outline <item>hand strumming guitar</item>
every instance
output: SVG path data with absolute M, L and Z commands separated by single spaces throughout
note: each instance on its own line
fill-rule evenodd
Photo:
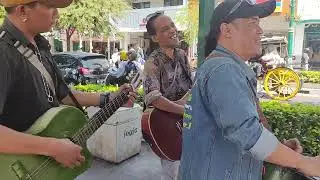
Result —
M 85 161 L 85 157 L 81 155 L 82 147 L 80 146 L 75 144 L 68 139 L 56 139 L 52 138 L 48 144 L 48 156 L 52 157 L 53 158 L 59 163 L 60 163 L 66 167 L 71 168 L 82 165 L 80 164 Z
M 114 99 L 119 93 L 120 92 L 126 89 L 128 89 L 130 91 L 128 97 L 129 99 L 127 103 L 122 106 L 125 107 L 132 107 L 137 97 L 137 93 L 129 84 L 125 84 L 121 86 L 120 85 L 120 90 L 118 92 L 112 93 L 110 95 L 110 100 Z
M 284 140 L 283 144 L 293 150 L 300 154 L 303 153 L 303 146 L 302 148 L 300 141 L 296 138 L 292 138 L 294 139 Z
M 183 106 L 185 105 L 187 101 L 191 94 L 191 90 L 190 90 L 179 100 L 175 101 L 175 103 L 176 103 Z

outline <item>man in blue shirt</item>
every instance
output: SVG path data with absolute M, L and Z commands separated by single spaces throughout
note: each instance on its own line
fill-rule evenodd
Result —
M 301 148 L 298 141 L 291 140 L 284 145 L 264 126 L 257 110 L 259 106 L 256 99 L 256 81 L 254 72 L 244 62 L 261 54 L 262 50 L 261 41 L 262 30 L 259 25 L 260 19 L 273 14 L 276 4 L 275 0 L 266 1 L 258 4 L 249 0 L 224 0 L 214 11 L 211 23 L 211 30 L 206 41 L 206 56 L 210 56 L 198 70 L 196 77 L 196 82 L 192 90 L 192 96 L 185 107 L 183 138 L 183 148 L 180 171 L 180 179 L 185 180 L 257 180 L 262 178 L 263 161 L 287 167 L 296 169 L 310 176 L 320 176 L 320 159 L 301 155 Z M 295 141 L 297 146 L 289 146 Z

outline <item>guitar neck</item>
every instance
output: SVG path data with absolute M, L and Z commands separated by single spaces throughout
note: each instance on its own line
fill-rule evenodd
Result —
M 95 131 L 101 127 L 120 107 L 128 101 L 128 96 L 129 92 L 126 88 L 126 90 L 121 91 L 117 96 L 103 107 L 91 118 L 90 119 L 86 125 L 81 129 L 72 137 L 72 141 L 79 145 L 84 146 L 85 145 L 87 140 L 93 135 Z

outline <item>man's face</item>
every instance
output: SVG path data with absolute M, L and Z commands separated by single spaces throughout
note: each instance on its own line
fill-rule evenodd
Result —
M 259 17 L 253 17 L 249 18 L 243 18 L 237 19 L 233 21 L 230 23 L 233 28 L 231 28 L 231 32 L 230 34 L 231 40 L 234 45 L 245 58 L 252 58 L 261 55 L 262 51 L 261 38 L 262 33 L 263 35 L 263 31 L 260 26 L 260 21 Z
M 154 26 L 156 30 L 156 34 L 153 38 L 154 41 L 159 43 L 159 46 L 162 47 L 173 48 L 178 47 L 179 43 L 177 29 L 173 21 L 167 16 L 159 16 L 154 22 Z
M 50 31 L 51 29 L 56 23 L 58 16 L 58 10 L 55 8 L 49 7 L 45 5 L 38 3 L 37 4 L 34 8 L 28 8 L 26 9 L 26 13 L 28 20 L 26 23 L 28 23 L 28 27 L 34 32 L 41 33 Z

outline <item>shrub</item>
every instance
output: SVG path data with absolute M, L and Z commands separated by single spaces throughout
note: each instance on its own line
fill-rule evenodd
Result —
M 72 87 L 76 90 L 86 92 L 115 92 L 119 90 L 119 86 L 107 85 L 89 84 L 87 85 L 79 85 Z M 137 103 L 142 107 L 143 107 L 143 93 L 144 95 L 143 88 L 141 87 L 137 89 L 138 96 L 136 102 Z
M 118 91 L 119 88 L 117 86 L 109 85 L 108 86 L 104 85 L 92 84 L 89 84 L 85 85 L 80 85 L 74 86 L 74 89 L 79 91 L 88 92 L 113 92 Z
M 320 83 L 320 71 L 302 71 L 299 73 L 301 78 L 304 81 L 302 82 L 309 83 Z
M 303 104 L 294 104 L 282 103 L 275 101 L 270 101 L 268 102 L 262 102 L 261 105 L 265 115 L 269 121 L 270 125 L 271 125 L 276 136 L 282 141 L 283 139 L 298 138 L 301 142 L 304 148 L 304 151 L 306 154 L 319 155 L 320 151 L 320 106 L 309 105 Z

